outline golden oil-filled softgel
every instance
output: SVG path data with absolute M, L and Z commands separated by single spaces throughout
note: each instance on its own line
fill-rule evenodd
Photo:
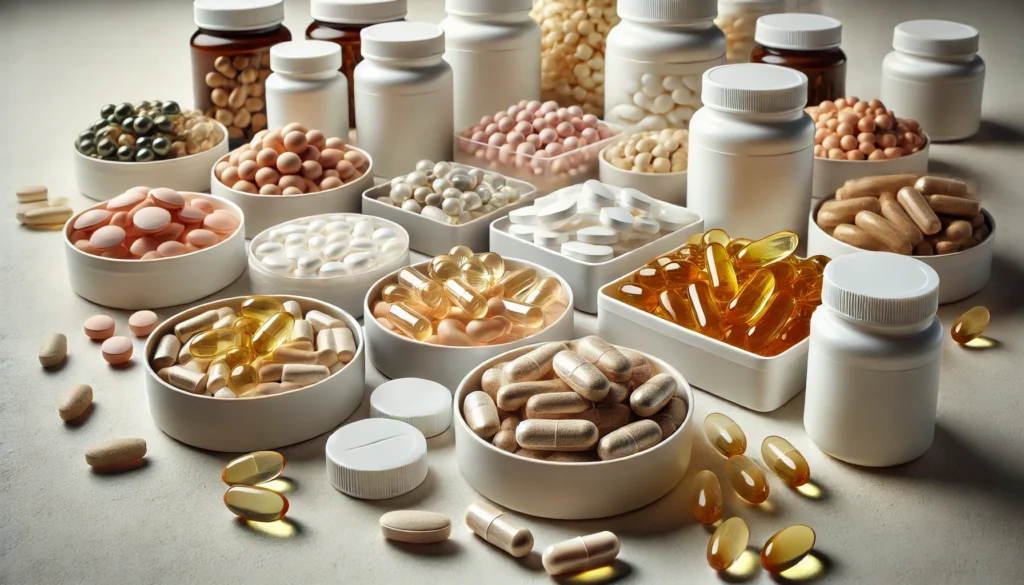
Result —
M 756 241 L 743 238 L 732 238 L 720 228 L 690 237 L 686 245 L 652 259 L 612 293 L 622 302 L 703 335 L 755 354 L 768 357 L 780 354 L 809 336 L 811 315 L 821 302 L 822 274 L 830 258 L 817 256 L 801 260 L 794 255 L 799 240 L 796 234 L 785 230 Z

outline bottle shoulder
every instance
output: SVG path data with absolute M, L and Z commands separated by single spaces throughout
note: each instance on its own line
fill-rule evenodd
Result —
M 617 57 L 641 61 L 658 62 L 697 62 L 716 59 L 724 55 L 726 51 L 725 36 L 719 28 L 713 25 L 701 28 L 677 28 L 654 26 L 622 20 L 609 31 L 606 41 L 606 58 Z
M 535 46 L 539 54 L 541 43 L 541 27 L 528 16 L 520 20 L 506 21 L 480 21 L 449 15 L 438 24 L 445 32 L 446 50 L 491 51 L 512 50 Z
M 889 369 L 908 369 L 922 365 L 936 358 L 941 352 L 943 329 L 939 317 L 933 316 L 924 327 L 915 330 L 890 332 L 883 329 L 861 326 L 845 320 L 823 308 L 814 312 L 811 322 L 811 349 L 835 361 L 866 368 Z
M 397 92 L 421 92 L 451 88 L 453 76 L 451 67 L 443 60 L 429 66 L 413 67 L 403 67 L 381 64 L 369 59 L 365 59 L 356 66 L 353 76 L 353 82 L 357 91 L 378 91 L 391 90 Z
M 969 58 L 961 60 L 941 60 L 925 58 L 908 54 L 893 50 L 886 55 L 882 63 L 883 75 L 923 83 L 943 83 L 970 82 L 983 77 L 986 69 L 984 61 L 980 56 L 975 54 Z

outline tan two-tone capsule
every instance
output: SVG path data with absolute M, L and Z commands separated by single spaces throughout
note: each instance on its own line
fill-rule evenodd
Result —
M 475 391 L 466 396 L 463 403 L 463 416 L 467 424 L 473 432 L 483 439 L 490 439 L 499 431 L 501 423 L 496 406 L 490 396 L 482 391 Z
M 635 454 L 657 445 L 662 440 L 661 429 L 657 423 L 648 419 L 643 419 L 629 424 L 610 433 L 601 439 L 598 445 L 598 456 L 603 460 L 617 459 Z
M 580 339 L 575 345 L 576 351 L 580 356 L 594 364 L 598 369 L 602 371 L 611 382 L 623 383 L 629 381 L 632 373 L 632 365 L 627 357 L 614 346 L 596 335 L 592 335 Z
M 487 542 L 503 550 L 515 558 L 520 558 L 529 554 L 533 550 L 534 539 L 530 530 L 516 526 L 505 513 L 487 503 L 478 502 L 470 505 L 467 509 L 465 516 L 465 521 L 468 527 L 478 536 Z
M 505 368 L 504 372 L 509 382 L 519 382 L 539 380 L 551 371 L 553 358 L 560 352 L 566 349 L 565 344 L 560 342 L 551 342 L 543 345 L 511 361 Z
M 560 420 L 535 419 L 522 421 L 516 428 L 516 442 L 525 449 L 545 451 L 582 451 L 592 448 L 598 441 L 599 434 L 596 425 L 591 421 L 574 419 Z
M 609 391 L 609 380 L 595 365 L 589 362 L 575 352 L 566 350 L 558 353 L 552 361 L 552 366 L 557 376 L 578 393 L 589 400 L 599 402 L 605 399 Z
M 542 556 L 542 564 L 549 575 L 554 576 L 570 573 L 576 573 L 607 565 L 613 562 L 619 553 L 620 547 L 619 539 L 614 533 L 607 531 L 578 537 L 551 545 L 544 552 Z
M 667 374 L 657 374 L 642 385 L 634 390 L 629 399 L 631 409 L 639 416 L 646 417 L 654 415 L 662 409 L 676 394 L 677 386 L 675 378 Z
M 567 391 L 539 394 L 532 397 L 527 401 L 525 408 L 526 419 L 548 419 L 567 418 L 563 415 L 574 415 L 585 411 L 593 407 L 594 403 L 575 392 Z
M 525 406 L 530 398 L 537 395 L 556 392 L 564 392 L 572 390 L 569 386 L 559 378 L 549 380 L 540 380 L 505 384 L 496 391 L 496 402 L 498 407 L 507 411 L 514 411 Z

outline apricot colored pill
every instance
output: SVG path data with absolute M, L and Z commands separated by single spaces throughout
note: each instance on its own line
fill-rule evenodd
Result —
M 725 570 L 732 566 L 745 550 L 749 542 L 750 533 L 747 525 L 740 517 L 732 517 L 723 522 L 714 532 L 709 542 L 706 555 L 709 565 L 714 569 L 720 571 Z
M 110 316 L 101 314 L 87 318 L 83 325 L 85 333 L 90 339 L 99 341 L 108 339 L 113 335 L 115 328 L 115 322 Z
M 101 348 L 103 359 L 111 365 L 119 365 L 127 362 L 131 359 L 133 351 L 133 346 L 132 342 L 128 337 L 120 336 L 110 337 L 110 338 L 103 342 Z
M 146 337 L 153 331 L 159 322 L 159 317 L 152 311 L 144 310 L 133 313 L 129 318 L 128 323 L 130 331 L 137 337 Z
M 157 206 L 169 210 L 177 210 L 183 208 L 186 203 L 185 198 L 178 192 L 172 189 L 166 188 L 156 188 L 149 191 L 149 195 L 153 198 L 153 203 Z
M 200 248 L 205 248 L 213 245 L 219 242 L 220 239 L 218 235 L 212 231 L 205 229 L 197 229 L 190 232 L 186 237 L 188 243 Z
M 168 241 L 162 243 L 157 247 L 156 252 L 162 257 L 171 257 L 183 255 L 188 251 L 183 243 L 176 241 Z
M 156 233 L 166 228 L 171 222 L 171 215 L 168 210 L 160 207 L 148 207 L 139 211 L 133 216 L 132 221 L 134 226 L 139 232 L 146 233 Z
M 723 509 L 723 502 L 720 482 L 715 474 L 709 470 L 703 470 L 696 475 L 694 482 L 697 488 L 692 507 L 695 519 L 699 522 L 706 525 L 715 523 L 720 519 Z
M 80 214 L 73 224 L 73 228 L 76 230 L 97 229 L 110 220 L 112 212 L 102 209 L 91 209 Z
M 816 540 L 815 532 L 809 526 L 799 524 L 786 527 L 776 533 L 767 540 L 760 554 L 762 566 L 771 573 L 779 573 L 795 566 L 812 550 Z
M 215 211 L 204 219 L 203 226 L 209 230 L 223 234 L 228 234 L 234 232 L 238 227 L 240 222 L 238 218 L 231 214 L 226 212 L 219 212 Z
M 89 240 L 92 247 L 101 251 L 111 249 L 121 244 L 126 239 L 126 231 L 121 227 L 113 225 L 108 225 L 98 228 L 92 235 Z

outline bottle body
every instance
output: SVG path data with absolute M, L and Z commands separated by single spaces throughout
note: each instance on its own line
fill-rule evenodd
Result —
M 858 465 L 871 466 L 892 466 L 916 459 L 928 449 L 933 439 L 937 406 L 943 330 L 940 320 L 934 315 L 924 323 L 902 328 L 871 327 L 844 319 L 825 306 L 814 312 L 811 322 L 804 417 L 805 430 L 819 448 L 836 458 Z
M 755 44 L 754 39 L 757 19 L 761 16 L 785 12 L 785 0 L 718 0 L 718 14 L 714 22 L 722 31 L 725 35 L 727 44 L 727 63 L 741 63 L 748 62 L 753 48 Z
M 687 182 L 687 206 L 704 218 L 706 229 L 721 228 L 734 237 L 757 239 L 782 230 L 790 230 L 804 237 L 810 208 L 815 123 L 801 110 L 780 114 L 741 114 L 704 107 L 695 113 L 690 123 Z
M 916 119 L 932 141 L 950 141 L 963 139 L 975 135 L 980 127 L 985 65 L 981 57 L 975 54 L 958 58 L 931 58 L 913 55 L 893 49 L 882 61 L 881 98 L 886 105 L 904 117 Z
M 268 126 L 273 129 L 295 122 L 302 124 L 308 128 L 320 130 L 326 137 L 339 137 L 348 142 L 349 127 L 348 94 L 348 84 L 346 78 L 340 72 L 332 71 L 324 74 L 313 76 L 288 75 L 277 72 L 271 73 L 266 82 L 266 101 Z
M 710 23 L 687 25 L 657 25 L 622 20 L 609 34 L 606 43 L 605 73 L 604 120 L 625 126 L 637 126 L 646 130 L 658 130 L 666 128 L 687 128 L 695 111 L 701 107 L 701 81 L 703 73 L 708 69 L 725 63 L 725 38 L 721 31 Z
M 808 79 L 808 105 L 816 105 L 826 100 L 834 100 L 845 96 L 846 67 L 847 63 L 845 52 L 838 48 L 810 51 L 781 49 L 755 44 L 749 62 L 770 64 L 795 69 L 805 74 Z

